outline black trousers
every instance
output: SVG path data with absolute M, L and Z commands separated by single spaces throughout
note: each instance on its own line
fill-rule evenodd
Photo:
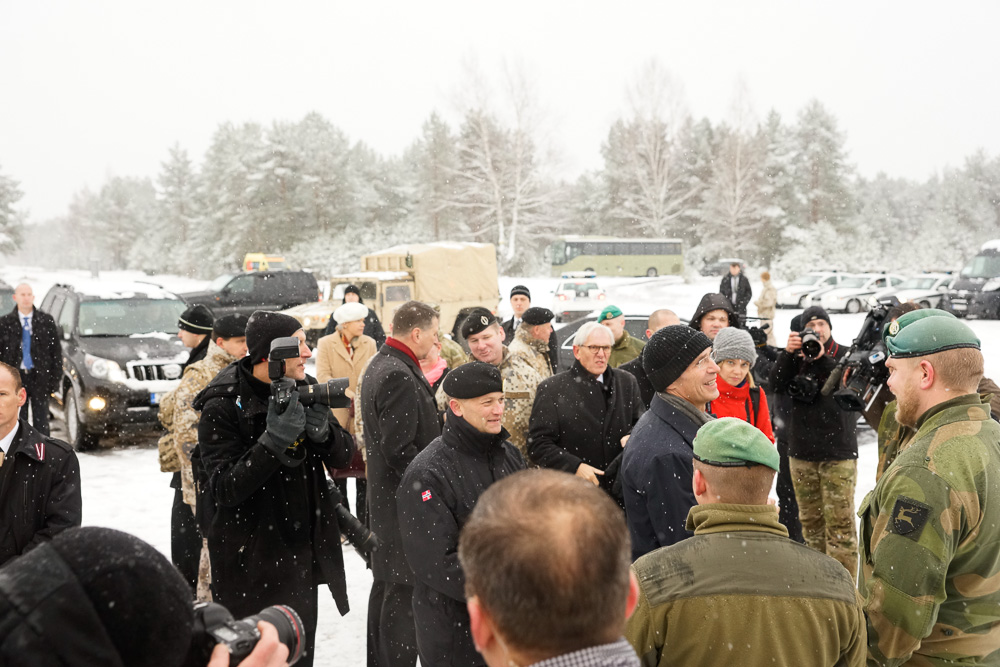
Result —
M 190 506 L 183 501 L 183 490 L 176 487 L 171 516 L 171 558 L 172 562 L 192 588 L 196 592 L 198 578 L 202 541 L 197 522 Z M 174 473 L 178 478 L 178 485 L 180 473 Z
M 39 386 L 39 380 L 35 369 L 28 371 L 21 369 L 22 382 L 26 390 L 27 400 L 20 409 L 19 418 L 28 420 L 28 409 L 31 408 L 31 423 L 36 430 L 45 435 L 50 435 L 49 416 L 49 394 L 44 388 Z
M 793 486 L 787 453 L 787 446 L 783 446 L 779 443 L 780 466 L 776 481 L 776 490 L 779 506 L 779 522 L 786 527 L 789 533 L 789 537 L 797 542 L 804 543 L 798 509 L 798 505 Z
M 369 600 L 367 641 L 368 667 L 412 667 L 416 664 L 418 651 L 412 605 L 413 587 L 405 584 L 376 580 L 373 583 Z

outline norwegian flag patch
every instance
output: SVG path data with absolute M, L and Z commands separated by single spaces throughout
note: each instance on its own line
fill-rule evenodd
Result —
M 426 502 L 432 499 L 432 494 L 430 490 L 426 490 L 421 493 L 421 497 L 423 502 Z

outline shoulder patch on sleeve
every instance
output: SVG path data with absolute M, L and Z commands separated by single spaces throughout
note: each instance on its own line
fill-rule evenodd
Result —
M 520 391 L 522 392 L 514 391 L 505 391 L 505 398 L 510 399 L 525 399 L 530 398 L 530 393 L 526 391 Z
M 929 517 L 931 509 L 928 505 L 901 495 L 897 500 L 892 511 L 891 524 L 894 533 L 914 540 L 918 539 Z

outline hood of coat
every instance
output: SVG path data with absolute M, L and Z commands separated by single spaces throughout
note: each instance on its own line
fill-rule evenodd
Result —
M 732 302 L 720 293 L 710 293 L 704 295 L 699 303 L 697 308 L 690 321 L 690 326 L 695 329 L 700 329 L 700 319 L 707 313 L 712 311 L 721 309 L 726 311 L 729 315 L 731 327 L 735 322 L 735 315 Z

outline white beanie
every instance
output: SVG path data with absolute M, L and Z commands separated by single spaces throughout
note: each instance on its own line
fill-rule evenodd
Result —
M 348 302 L 338 307 L 334 312 L 333 317 L 337 324 L 341 324 L 364 319 L 368 316 L 369 310 L 367 306 L 357 302 Z

